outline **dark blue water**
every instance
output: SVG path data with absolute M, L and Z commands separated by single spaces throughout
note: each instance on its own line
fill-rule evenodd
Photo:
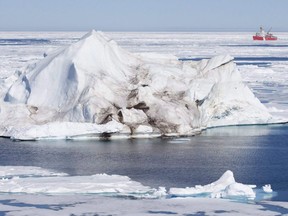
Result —
M 207 184 L 218 179 L 228 169 L 233 171 L 237 182 L 248 184 L 255 184 L 259 187 L 269 183 L 273 189 L 279 192 L 279 196 L 273 199 L 288 201 L 288 125 L 272 125 L 268 126 L 258 126 L 226 127 L 210 129 L 199 135 L 182 140 L 168 139 L 143 139 L 100 141 L 48 141 L 26 142 L 14 142 L 8 139 L 0 139 L 0 165 L 25 166 L 35 166 L 52 169 L 74 175 L 89 175 L 99 173 L 116 174 L 125 175 L 148 186 L 182 187 Z

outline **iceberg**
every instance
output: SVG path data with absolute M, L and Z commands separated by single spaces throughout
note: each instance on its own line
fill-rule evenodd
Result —
M 247 86 L 243 83 L 232 57 L 228 55 L 218 56 L 200 61 L 180 61 L 174 56 L 149 53 L 141 54 L 131 53 L 118 46 L 116 42 L 110 39 L 103 33 L 92 30 L 75 43 L 71 45 L 47 54 L 44 59 L 33 65 L 29 65 L 26 70 L 19 72 L 8 78 L 1 84 L 0 97 L 0 136 L 23 140 L 32 140 L 52 138 L 61 139 L 125 137 L 174 136 L 193 135 L 208 127 L 249 124 L 265 124 L 277 121 L 269 113 L 265 106 L 258 100 Z

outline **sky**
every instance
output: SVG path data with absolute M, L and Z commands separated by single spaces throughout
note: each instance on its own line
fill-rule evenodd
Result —
M 258 30 L 260 25 L 267 29 L 273 26 L 273 31 L 288 31 L 288 0 L 0 0 L 0 31 L 85 31 L 93 29 L 104 31 L 216 31 L 254 31 Z

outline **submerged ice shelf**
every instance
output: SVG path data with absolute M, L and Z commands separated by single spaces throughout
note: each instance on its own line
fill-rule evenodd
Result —
M 208 127 L 231 125 L 254 124 L 265 124 L 282 121 L 272 117 L 264 105 L 260 102 L 243 82 L 231 56 L 215 56 L 209 60 L 180 62 L 175 56 L 146 53 L 139 54 L 131 53 L 123 49 L 101 32 L 91 31 L 74 44 L 49 53 L 44 59 L 33 65 L 29 65 L 25 71 L 18 72 L 4 80 L 1 84 L 0 93 L 1 100 L 0 107 L 0 135 L 11 138 L 24 140 L 31 139 L 56 138 L 72 139 L 76 138 L 121 136 L 132 137 L 171 135 L 179 136 L 184 135 L 193 135 Z

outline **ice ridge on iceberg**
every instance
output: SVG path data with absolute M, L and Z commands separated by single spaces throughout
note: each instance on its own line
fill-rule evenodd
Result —
M 266 109 L 243 82 L 231 56 L 216 56 L 209 60 L 182 62 L 173 56 L 154 54 L 135 54 L 127 51 L 118 46 L 116 42 L 106 37 L 103 33 L 92 30 L 75 43 L 48 55 L 36 64 L 28 67 L 26 71 L 14 75 L 4 83 L 0 93 L 2 100 L 0 104 L 0 135 L 17 139 L 66 138 L 108 136 L 112 134 L 124 135 L 130 137 L 172 135 L 192 135 L 208 127 L 227 125 L 252 124 L 264 124 L 273 122 L 273 118 Z

